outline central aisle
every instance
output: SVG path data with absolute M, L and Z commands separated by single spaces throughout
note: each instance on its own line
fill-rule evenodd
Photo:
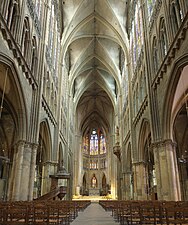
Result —
M 77 218 L 70 224 L 73 225 L 119 225 L 119 223 L 115 222 L 112 216 L 111 217 L 111 212 L 107 212 L 96 202 L 92 202 L 83 212 L 79 212 L 79 214 Z

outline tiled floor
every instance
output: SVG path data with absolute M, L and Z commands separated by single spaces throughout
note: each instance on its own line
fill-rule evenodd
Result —
M 111 217 L 111 212 L 107 212 L 96 202 L 92 202 L 83 212 L 79 212 L 79 214 L 77 218 L 70 224 L 73 225 L 119 225 L 119 223 L 115 222 L 112 216 Z

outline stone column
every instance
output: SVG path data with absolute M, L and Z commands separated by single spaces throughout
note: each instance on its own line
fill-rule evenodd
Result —
M 16 145 L 16 150 L 14 154 L 15 154 L 14 160 L 13 163 L 13 168 L 16 170 L 12 171 L 13 182 L 12 199 L 10 200 L 15 200 L 13 201 L 19 200 L 20 190 L 21 180 L 22 174 L 22 170 L 23 158 L 25 142 L 23 141 L 19 141 Z
M 73 188 L 72 188 L 74 196 L 75 195 L 80 195 L 80 187 L 82 186 L 83 172 L 83 167 L 82 144 L 82 137 L 80 135 L 76 135 L 76 139 L 75 141 L 77 149 L 73 152 L 74 156 L 73 154 L 74 161 L 73 164 L 73 184 Z
M 145 168 L 145 163 L 143 162 L 134 162 L 133 165 L 133 172 L 134 188 L 134 200 L 147 200 L 147 180 Z
M 17 146 L 15 146 L 14 149 L 15 152 L 13 156 L 13 161 L 11 166 L 11 162 L 10 165 L 10 176 L 8 184 L 8 194 L 7 198 L 8 200 L 12 200 L 13 198 L 13 192 L 14 182 L 16 167 L 16 163 L 14 163 L 16 159 L 16 156 Z
M 123 175 L 123 185 L 124 183 L 123 188 L 123 200 L 131 200 L 133 196 L 132 195 L 132 173 L 131 171 L 129 172 L 124 172 Z
M 31 158 L 32 148 L 32 144 L 30 143 L 25 143 L 24 148 L 23 160 L 22 165 L 22 170 L 20 186 L 20 195 L 19 200 L 28 200 L 29 190 L 30 171 Z
M 176 151 L 176 144 L 172 142 L 172 140 L 168 139 L 170 140 L 166 140 L 159 142 L 153 143 L 152 146 L 154 154 L 157 183 L 157 189 L 158 199 L 161 200 L 181 200 L 180 183 L 179 178 L 179 174 L 177 162 Z
M 38 146 L 37 144 L 33 144 L 32 147 L 31 161 L 30 166 L 30 172 L 29 185 L 28 200 L 33 200 L 33 190 L 34 184 L 35 174 L 36 158 L 37 150 Z

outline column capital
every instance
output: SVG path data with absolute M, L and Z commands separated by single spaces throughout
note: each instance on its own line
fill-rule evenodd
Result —
M 145 162 L 143 161 L 136 161 L 138 162 L 134 162 L 131 164 L 137 166 L 138 165 L 142 165 L 143 164 L 144 166 Z
M 32 147 L 33 149 L 37 149 L 39 145 L 40 144 L 34 143 L 32 143 Z
M 28 148 L 32 148 L 33 143 L 29 142 L 27 142 L 25 141 L 24 147 Z
M 20 146 L 24 147 L 24 146 L 26 142 L 25 140 L 20 140 L 15 143 L 15 147 L 19 148 L 18 147 Z
M 178 144 L 174 142 L 170 139 L 166 139 L 164 140 L 155 142 L 151 144 L 151 148 L 153 149 L 154 148 L 166 147 L 164 146 L 171 145 L 172 147 L 176 147 L 177 145 Z

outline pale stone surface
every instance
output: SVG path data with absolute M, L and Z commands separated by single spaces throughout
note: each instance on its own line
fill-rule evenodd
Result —
M 106 212 L 97 202 L 95 202 L 91 203 L 84 211 L 79 213 L 78 217 L 70 224 L 73 225 L 81 225 L 85 224 L 90 225 L 117 225 L 120 223 L 115 222 L 112 216 L 111 217 L 111 212 Z

